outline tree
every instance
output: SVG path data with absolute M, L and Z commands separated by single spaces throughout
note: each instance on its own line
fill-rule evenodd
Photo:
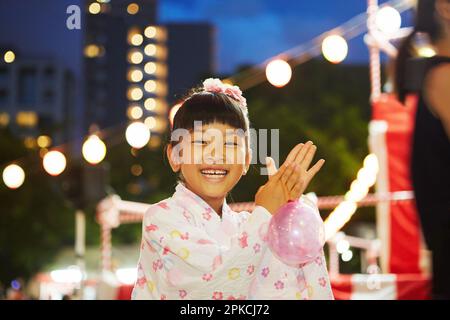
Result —
M 9 151 L 0 153 L 0 163 L 6 163 L 19 158 L 29 160 L 24 167 L 26 174 L 24 185 L 15 190 L 8 189 L 3 183 L 0 187 L 0 281 L 6 283 L 17 277 L 28 278 L 50 261 L 64 246 L 73 244 L 73 212 L 59 192 L 54 180 L 44 172 L 37 161 L 39 157 L 35 151 L 25 149 L 21 141 L 15 138 L 7 130 L 2 130 L 0 134 L 0 149 Z

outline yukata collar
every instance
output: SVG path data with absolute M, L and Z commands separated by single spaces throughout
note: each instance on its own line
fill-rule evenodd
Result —
M 179 182 L 176 187 L 173 197 L 181 200 L 180 204 L 191 211 L 194 211 L 201 214 L 210 213 L 214 220 L 216 218 L 221 221 L 221 218 L 208 203 L 199 196 L 186 187 L 183 182 Z M 226 199 L 224 199 L 222 210 L 222 219 L 226 215 L 232 215 L 233 212 L 226 202 Z

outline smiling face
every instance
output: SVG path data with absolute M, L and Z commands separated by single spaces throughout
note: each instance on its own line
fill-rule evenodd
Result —
M 168 146 L 167 153 L 170 164 L 174 172 L 181 171 L 186 187 L 198 195 L 207 202 L 211 200 L 217 201 L 225 198 L 227 194 L 247 171 L 251 160 L 251 153 L 243 131 L 234 128 L 227 124 L 213 122 L 213 123 L 196 127 L 190 132 L 186 132 L 181 142 L 174 147 Z

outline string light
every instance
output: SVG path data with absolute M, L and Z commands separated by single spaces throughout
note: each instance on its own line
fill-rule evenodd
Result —
M 144 123 L 140 122 L 134 122 L 127 127 L 125 135 L 127 140 L 128 144 L 134 148 L 139 149 L 145 146 L 148 142 L 150 138 L 150 132 L 148 128 Z
M 60 174 L 65 170 L 66 166 L 66 160 L 65 155 L 58 151 L 51 151 L 46 153 L 43 159 L 43 166 L 46 172 L 52 176 L 56 176 Z
M 401 15 L 397 10 L 390 6 L 385 6 L 380 8 L 376 14 L 375 23 L 378 29 L 382 32 L 387 35 L 395 34 L 401 27 Z
M 286 85 L 290 81 L 292 74 L 292 70 L 289 64 L 285 61 L 281 59 L 275 59 L 268 63 L 266 67 L 266 75 L 267 79 L 273 86 L 278 87 L 282 87 Z
M 342 36 L 338 35 L 330 35 L 325 38 L 322 43 L 322 52 L 324 57 L 329 61 L 336 64 L 341 62 L 347 57 L 348 51 L 348 45 L 346 40 Z
M 339 27 L 343 31 L 342 34 L 349 35 L 345 37 L 353 37 L 360 33 L 365 24 L 366 15 L 363 13 Z M 345 215 L 352 214 L 356 209 L 356 204 L 352 201 L 348 201 L 346 200 L 335 208 L 334 213 L 342 213 L 339 219 L 330 215 L 330 218 L 326 221 L 330 227 L 333 221 L 337 224 L 344 224 L 347 220 Z M 386 3 L 402 11 L 411 8 L 412 4 L 404 0 L 391 0 Z M 93 57 L 102 54 L 103 48 L 94 45 L 89 48 L 87 56 Z M 131 52 L 128 59 L 133 63 L 140 63 L 143 59 L 142 53 L 138 52 Z M 145 29 L 144 34 L 147 37 L 155 37 L 157 32 L 157 28 L 150 26 Z M 9 51 L 4 55 L 4 60 L 9 63 L 13 62 L 15 58 L 15 52 Z M 127 11 L 131 14 L 136 14 L 139 10 L 139 6 L 133 3 L 128 6 Z M 152 44 L 146 46 L 145 54 L 156 54 L 156 46 Z M 144 106 L 149 110 L 154 108 L 155 104 L 154 100 L 147 99 Z M 40 151 L 40 155 L 45 159 L 48 154 L 53 155 L 53 151 L 48 152 L 47 148 L 42 148 Z M 178 108 L 171 108 L 169 118 L 172 125 L 173 117 Z M 299 62 L 297 64 L 305 61 L 305 59 L 300 59 L 300 53 L 299 56 L 285 55 L 291 58 L 296 58 Z M 424 55 L 433 55 L 432 50 L 424 50 L 422 54 Z M 148 65 L 146 72 L 147 71 L 154 71 L 155 65 Z M 136 99 L 140 94 L 135 90 L 133 95 Z M 64 159 L 61 163 L 64 162 L 64 166 L 60 166 L 65 168 L 65 157 L 61 154 Z M 248 88 L 242 84 L 239 86 L 243 89 Z M 252 81 L 252 85 L 258 84 L 258 81 Z M 331 231 L 335 229 L 336 225 L 328 230 Z M 110 2 L 105 0 L 97 2 Z M 314 56 L 313 53 L 310 57 Z M 293 52 L 294 50 L 289 50 Z
M 23 169 L 18 165 L 14 164 L 11 164 L 6 167 L 3 171 L 3 180 L 6 186 L 11 189 L 16 189 L 20 187 L 23 183 L 25 179 L 25 173 Z
M 375 154 L 369 154 L 364 160 L 362 168 L 358 171 L 357 178 L 352 183 L 349 191 L 345 195 L 345 200 L 342 202 L 333 210 L 324 223 L 325 225 L 325 229 L 326 239 L 329 239 L 335 235 L 351 218 L 356 211 L 357 207 L 357 202 L 366 197 L 369 190 L 375 183 L 379 168 L 378 161 Z
M 82 147 L 82 153 L 85 160 L 89 163 L 93 164 L 97 164 L 101 162 L 105 157 L 106 153 L 106 146 L 102 140 L 96 135 L 91 135 L 84 143 Z

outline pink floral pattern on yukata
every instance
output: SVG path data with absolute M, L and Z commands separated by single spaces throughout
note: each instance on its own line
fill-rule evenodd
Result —
M 222 300 L 223 298 L 223 293 L 221 292 L 217 292 L 216 290 L 213 294 L 213 295 L 212 299 L 217 300 Z
M 216 300 L 257 299 L 297 299 L 306 297 L 312 299 L 333 299 L 325 262 L 322 254 L 311 263 L 295 267 L 285 265 L 272 254 L 266 243 L 267 231 L 271 215 L 263 208 L 257 206 L 252 213 L 245 212 L 235 213 L 224 201 L 221 218 L 215 217 L 216 213 L 199 197 L 191 192 L 183 185 L 179 183 L 173 196 L 150 207 L 143 217 L 144 225 L 141 244 L 137 278 L 132 295 L 132 299 L 212 299 Z
M 163 268 L 163 264 L 161 259 L 159 259 L 154 262 L 153 263 L 153 271 L 156 272 L 158 270 Z
M 151 224 L 147 226 L 146 225 L 145 230 L 148 232 L 154 231 L 158 230 L 158 227 L 156 225 L 152 224 Z
M 255 266 L 254 265 L 250 265 L 247 267 L 247 271 L 248 275 L 252 275 L 253 274 L 255 270 Z
M 277 290 L 280 290 L 284 288 L 284 282 L 279 280 L 275 282 L 274 285 Z
M 208 274 L 204 274 L 202 277 L 203 280 L 206 281 L 210 281 L 212 279 L 213 275 L 210 273 L 206 273 Z
M 160 202 L 159 201 L 158 206 L 166 210 L 170 210 L 170 208 L 166 202 Z
M 322 266 L 323 263 L 322 258 L 323 257 L 320 256 L 316 257 L 314 261 L 317 265 Z
M 186 290 L 182 289 L 183 290 L 179 290 L 179 294 L 180 298 L 184 299 L 185 298 L 187 294 Z
M 240 243 L 241 248 L 246 248 L 248 245 L 248 236 L 247 232 L 243 232 L 241 236 L 238 240 L 239 240 L 239 245 Z
M 208 221 L 210 220 L 212 216 L 210 210 L 209 210 L 205 212 L 204 212 L 202 216 L 203 216 L 204 219 Z
M 320 286 L 325 287 L 327 283 L 326 279 L 323 277 L 322 277 L 318 279 Z

